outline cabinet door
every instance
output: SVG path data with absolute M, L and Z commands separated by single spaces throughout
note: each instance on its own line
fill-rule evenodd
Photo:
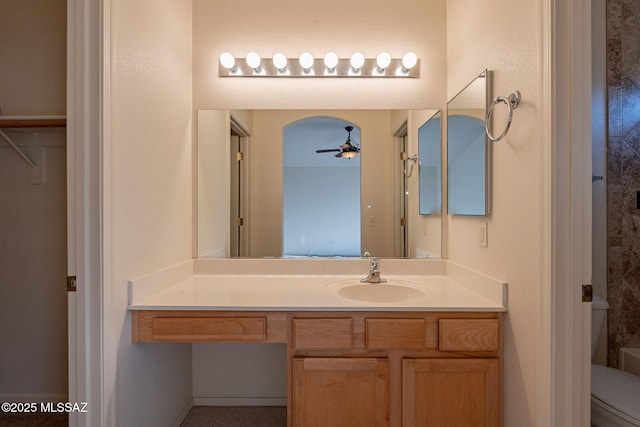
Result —
M 293 384 L 293 427 L 385 427 L 389 425 L 389 382 L 388 363 L 386 359 L 366 358 L 294 358 L 292 378 Z
M 424 427 L 428 426 L 441 427 L 493 427 L 501 425 L 501 395 L 499 361 L 494 359 L 403 359 L 403 427 Z

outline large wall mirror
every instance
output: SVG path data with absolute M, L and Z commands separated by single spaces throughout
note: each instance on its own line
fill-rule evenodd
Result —
M 453 98 L 447 103 L 447 149 L 448 181 L 448 212 L 453 215 L 463 215 L 484 216 L 490 214 L 490 144 L 485 132 L 485 120 L 487 112 L 488 94 L 490 90 L 490 76 L 486 69 Z
M 417 175 L 406 184 L 400 152 L 418 153 L 418 128 L 425 123 L 422 117 L 433 117 L 437 110 L 200 110 L 197 116 L 198 177 L 197 181 L 198 257 L 360 257 L 366 253 L 377 257 L 439 257 L 441 253 L 441 231 L 439 226 L 424 227 L 419 214 L 419 184 Z M 403 207 L 409 198 L 408 208 L 416 212 L 401 224 Z M 351 154 L 342 156 L 348 141 L 352 145 Z M 424 166 L 437 163 L 432 152 Z

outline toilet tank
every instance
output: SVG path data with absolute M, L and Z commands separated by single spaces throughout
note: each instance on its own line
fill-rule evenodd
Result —
M 592 361 L 596 350 L 601 331 L 605 324 L 607 310 L 609 307 L 608 303 L 603 299 L 599 297 L 594 295 L 592 302 L 592 322 L 591 339 Z

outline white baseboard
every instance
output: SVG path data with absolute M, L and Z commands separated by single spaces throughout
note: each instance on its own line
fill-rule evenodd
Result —
M 64 402 L 68 402 L 68 394 L 52 394 L 48 395 L 40 394 L 0 394 L 0 402 L 21 403 L 31 403 Z M 80 403 L 78 402 L 70 402 L 73 403 Z
M 193 397 L 193 406 L 287 406 L 287 398 L 266 398 L 244 397 Z
M 194 405 L 193 399 L 190 399 L 187 403 L 185 407 L 176 420 L 172 425 L 172 427 L 179 427 L 185 419 Z

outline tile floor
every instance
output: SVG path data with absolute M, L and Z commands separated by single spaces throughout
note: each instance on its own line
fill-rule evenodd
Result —
M 42 413 L 38 412 L 36 413 L 0 413 L 0 427 L 69 427 L 69 418 L 67 413 Z
M 286 427 L 287 421 L 287 407 L 218 407 L 194 406 L 183 422 L 180 427 Z

